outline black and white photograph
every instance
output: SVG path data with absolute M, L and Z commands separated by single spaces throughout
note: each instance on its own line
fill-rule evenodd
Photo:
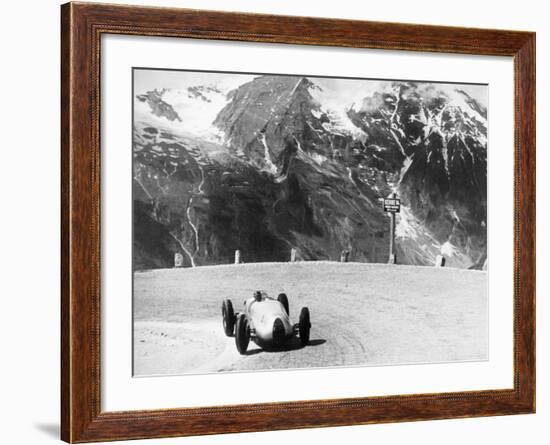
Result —
M 484 361 L 489 358 L 487 264 L 487 171 L 488 85 L 407 79 L 340 78 L 303 74 L 215 72 L 134 67 L 132 71 L 133 132 L 132 136 L 133 252 L 133 373 L 135 377 L 333 367 L 404 365 Z M 129 172 L 120 172 L 121 182 Z
M 104 444 L 141 439 L 149 445 L 380 445 L 523 445 L 547 445 L 550 416 L 550 321 L 550 232 L 544 229 L 550 214 L 550 133 L 545 127 L 550 117 L 550 31 L 546 2 L 530 0 L 514 4 L 462 0 L 459 4 L 437 0 L 380 2 L 292 0 L 33 0 L 3 4 L 2 47 L 2 266 L 2 443 L 7 445 Z

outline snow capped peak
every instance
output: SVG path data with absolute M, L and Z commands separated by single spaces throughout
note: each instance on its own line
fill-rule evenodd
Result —
M 140 95 L 136 95 L 135 106 L 135 112 L 136 120 L 150 122 L 172 131 L 176 134 L 193 134 L 213 141 L 220 137 L 219 132 L 212 124 L 217 114 L 227 103 L 226 94 L 215 85 L 192 85 L 184 89 L 165 88 L 160 90 L 156 89 Z
M 219 135 L 217 130 L 211 125 L 220 110 L 226 105 L 227 101 L 226 94 L 219 88 L 215 85 L 192 85 L 182 90 L 167 90 L 163 96 L 163 99 L 172 106 L 181 118 L 182 122 L 181 129 L 186 132 L 209 139 L 216 139 Z
M 228 75 L 224 73 L 213 73 L 165 71 L 151 71 L 145 70 L 136 72 L 135 85 L 135 116 L 136 120 L 154 123 L 177 134 L 189 134 L 213 141 L 220 141 L 222 134 L 212 124 L 220 110 L 227 104 L 230 91 L 253 77 L 249 75 Z M 163 103 L 165 108 L 172 112 L 155 112 L 150 99 Z M 161 89 L 156 85 L 167 85 Z
M 364 132 L 352 123 L 348 115 L 349 111 L 354 109 L 357 98 L 357 91 L 348 85 L 344 85 L 336 79 L 315 78 L 310 80 L 310 86 L 309 91 L 314 100 L 319 104 L 320 110 L 316 112 L 315 117 L 319 118 L 324 114 L 328 121 L 323 123 L 323 127 L 329 132 L 347 134 L 353 136 L 354 138 L 364 140 L 366 136 Z

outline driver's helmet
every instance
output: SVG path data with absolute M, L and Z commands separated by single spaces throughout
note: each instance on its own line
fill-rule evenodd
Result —
M 261 301 L 262 299 L 262 295 L 261 291 L 255 291 L 254 293 L 254 297 L 256 301 Z

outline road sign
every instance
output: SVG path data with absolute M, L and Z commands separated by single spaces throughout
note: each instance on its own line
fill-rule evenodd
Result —
M 397 196 L 397 193 L 393 192 L 386 198 L 381 199 L 383 204 L 383 210 L 389 214 L 390 218 L 390 234 L 389 257 L 389 264 L 396 264 L 397 262 L 395 248 L 395 239 L 396 217 L 396 213 L 400 213 L 400 200 Z
M 383 203 L 383 208 L 385 212 L 394 213 L 399 213 L 400 211 L 400 199 L 398 198 L 384 198 Z

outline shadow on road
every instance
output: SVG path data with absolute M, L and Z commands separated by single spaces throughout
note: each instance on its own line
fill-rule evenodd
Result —
M 298 337 L 294 337 L 289 340 L 283 345 L 278 347 L 271 345 L 261 346 L 255 349 L 251 349 L 246 352 L 245 355 L 255 355 L 262 352 L 271 353 L 293 351 L 302 349 L 314 346 L 318 346 L 326 343 L 326 339 L 318 339 L 310 340 L 307 345 L 303 346 L 300 341 Z

